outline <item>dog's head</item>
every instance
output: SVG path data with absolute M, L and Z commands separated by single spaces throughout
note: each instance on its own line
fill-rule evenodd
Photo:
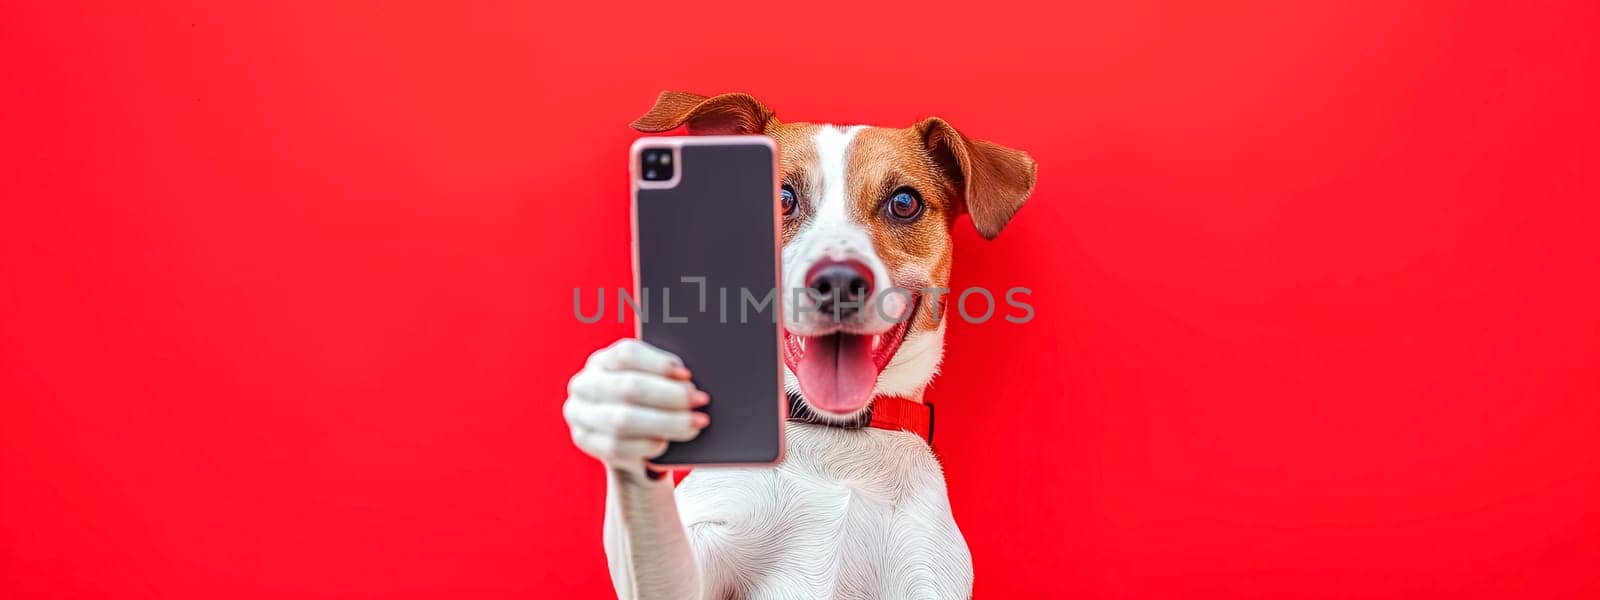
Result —
M 952 259 L 952 228 L 959 215 L 968 214 L 981 236 L 992 240 L 1025 202 L 1035 182 L 1035 163 L 1026 153 L 966 137 L 940 118 L 929 118 L 906 128 L 780 123 L 771 110 L 750 95 L 734 93 L 711 97 L 679 92 L 662 92 L 654 107 L 632 125 L 641 132 L 662 132 L 686 125 L 690 134 L 765 134 L 778 141 L 783 218 L 782 285 L 779 290 L 785 331 L 784 352 L 789 390 L 799 392 L 813 412 L 827 421 L 850 422 L 865 414 L 874 395 L 916 396 L 934 375 L 942 358 L 946 295 Z

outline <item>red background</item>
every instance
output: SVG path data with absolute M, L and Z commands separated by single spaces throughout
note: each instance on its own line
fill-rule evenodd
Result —
M 959 228 L 955 286 L 1033 287 L 1034 323 L 951 326 L 946 370 L 933 389 L 953 506 L 974 554 L 979 597 L 1223 598 L 1600 597 L 1600 249 L 1596 240 L 1599 5 L 1595 3 L 1145 2 L 932 8 L 926 3 L 783 7 L 761 2 L 640 5 L 520 2 L 145 3 L 7 2 L 0 12 L 4 91 L 0 104 L 0 597 L 600 597 L 609 593 L 600 540 L 601 470 L 572 447 L 559 414 L 566 379 L 590 350 L 630 331 L 624 324 L 580 325 L 571 314 L 571 288 L 628 285 L 625 126 L 663 89 L 755 92 L 787 119 L 906 125 L 939 114 L 969 133 L 1031 151 L 1042 165 L 1034 199 L 995 243 Z

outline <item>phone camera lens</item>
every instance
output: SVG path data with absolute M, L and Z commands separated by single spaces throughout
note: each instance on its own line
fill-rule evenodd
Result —
M 641 151 L 641 171 L 644 181 L 664 181 L 672 179 L 673 175 L 672 153 L 670 149 L 662 148 L 652 148 Z

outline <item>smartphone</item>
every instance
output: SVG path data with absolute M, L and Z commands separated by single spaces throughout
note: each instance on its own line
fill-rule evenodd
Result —
M 691 372 L 695 386 L 709 394 L 709 425 L 692 441 L 671 443 L 664 454 L 649 462 L 659 466 L 766 465 L 781 461 L 787 404 L 783 388 L 779 307 L 781 212 L 778 198 L 777 155 L 775 141 L 763 135 L 645 137 L 633 143 L 630 154 L 632 182 L 636 336 L 681 358 Z

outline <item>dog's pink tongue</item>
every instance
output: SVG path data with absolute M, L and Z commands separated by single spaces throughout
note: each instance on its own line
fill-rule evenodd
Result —
M 805 399 L 811 406 L 835 413 L 850 413 L 864 406 L 869 400 L 879 373 L 871 353 L 872 336 L 841 334 L 808 338 L 795 373 Z

